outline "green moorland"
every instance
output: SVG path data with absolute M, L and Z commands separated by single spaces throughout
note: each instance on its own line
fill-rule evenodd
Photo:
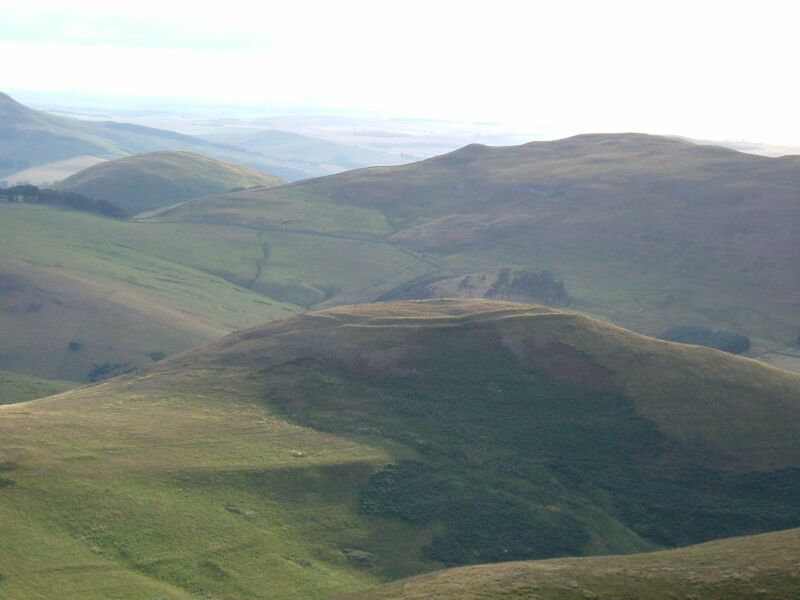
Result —
M 176 226 L 146 226 L 48 207 L 0 204 L 0 340 L 0 368 L 48 378 L 88 381 L 91 374 L 111 374 L 151 363 L 157 359 L 205 342 L 231 331 L 298 312 L 299 306 L 281 302 L 228 281 L 214 271 L 237 272 L 243 278 L 255 276 L 257 262 L 263 257 L 254 235 L 243 235 L 239 230 L 192 228 Z M 192 265 L 203 264 L 203 270 Z
M 106 375 L 149 364 L 157 357 L 173 354 L 229 332 L 285 316 L 320 303 L 350 303 L 376 297 L 433 269 L 426 261 L 389 244 L 367 240 L 280 232 L 266 232 L 247 226 L 196 223 L 128 222 L 48 207 L 0 203 L 0 329 L 0 368 L 43 377 L 87 381 L 94 370 L 106 368 Z
M 668 599 L 790 600 L 800 596 L 800 528 L 780 532 L 722 540 L 675 550 L 628 556 L 617 556 L 506 563 L 457 568 L 389 584 L 383 587 L 346 596 L 348 600 L 579 600 L 607 598 L 617 600 Z
M 190 201 L 126 223 L 0 205 L 4 272 L 14 279 L 33 278 L 25 287 L 69 286 L 72 304 L 52 306 L 51 319 L 25 312 L 43 303 L 35 299 L 7 304 L 3 316 L 20 342 L 5 354 L 0 367 L 46 377 L 85 380 L 93 369 L 111 366 L 119 370 L 150 363 L 149 355 L 172 354 L 220 334 L 288 314 L 273 303 L 294 311 L 393 298 L 484 294 L 499 273 L 551 273 L 565 285 L 572 307 L 656 336 L 675 326 L 698 326 L 750 336 L 753 356 L 776 350 L 784 365 L 797 338 L 796 287 L 800 274 L 794 256 L 797 242 L 796 159 L 757 157 L 673 139 L 632 135 L 582 136 L 509 148 L 471 147 L 414 165 L 368 169 L 265 190 L 252 190 Z M 130 305 L 130 292 L 146 310 L 100 310 L 95 318 L 90 307 L 97 302 Z M 65 350 L 89 326 L 95 339 L 82 354 Z M 50 344 L 46 329 L 59 310 L 57 344 Z M 50 275 L 87 277 L 101 288 Z M 547 298 L 512 294 L 500 298 L 547 302 Z M 476 287 L 461 286 L 466 279 L 482 282 Z M 78 305 L 82 317 L 69 316 Z
M 336 308 L 272 322 L 162 361 L 140 372 L 45 399 L 0 407 L 0 540 L 0 596 L 22 600 L 52 597 L 90 599 L 211 598 L 327 598 L 447 566 L 565 556 L 636 552 L 800 526 L 800 376 L 722 352 L 651 339 L 576 313 L 506 302 L 433 300 Z
M 191 152 L 168 152 L 164 151 L 137 155 L 99 163 L 72 175 L 56 185 L 57 189 L 79 193 L 89 197 L 106 200 L 122 206 L 131 215 L 160 208 L 195 198 L 214 195 L 241 187 L 270 187 L 285 183 L 280 177 L 238 165 L 221 161 Z
M 237 193 L 189 202 L 153 218 L 162 221 L 243 224 L 271 231 L 302 231 L 382 240 L 431 260 L 430 279 L 508 269 L 526 271 L 550 271 L 563 280 L 577 308 L 654 336 L 677 325 L 703 326 L 749 335 L 758 348 L 794 346 L 799 332 L 796 301 L 800 290 L 800 264 L 795 260 L 800 223 L 800 157 L 767 158 L 672 138 L 634 134 L 597 134 L 509 147 L 472 146 L 412 165 L 363 169 L 267 190 Z
M 42 379 L 4 371 L 0 371 L 0 404 L 9 404 L 21 402 L 57 394 L 77 386 L 76 382 Z

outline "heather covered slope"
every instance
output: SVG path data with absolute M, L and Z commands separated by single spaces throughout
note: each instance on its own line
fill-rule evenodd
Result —
M 161 220 L 245 224 L 271 231 L 324 233 L 380 240 L 425 256 L 439 266 L 430 268 L 429 280 L 493 272 L 502 268 L 552 272 L 564 281 L 578 308 L 654 335 L 681 323 L 736 331 L 775 346 L 793 346 L 798 335 L 797 302 L 800 297 L 800 267 L 794 258 L 800 249 L 800 157 L 767 158 L 671 138 L 636 134 L 596 134 L 511 147 L 468 146 L 452 153 L 410 165 L 364 169 L 267 190 L 226 195 L 187 203 L 157 218 Z
M 191 152 L 156 152 L 127 157 L 94 165 L 73 175 L 58 183 L 57 189 L 80 193 L 89 197 L 107 200 L 123 206 L 130 214 L 145 212 L 199 197 L 214 195 L 234 189 L 260 186 L 271 187 L 284 183 L 283 179 L 271 174 L 214 159 Z
M 775 533 L 728 539 L 675 550 L 637 555 L 506 563 L 458 568 L 400 581 L 375 589 L 346 596 L 347 600 L 581 600 L 588 598 L 612 598 L 616 600 L 642 600 L 650 598 L 723 598 L 727 600 L 750 600 L 754 598 L 788 600 L 799 597 L 800 586 L 800 530 L 793 529 Z
M 800 377 L 746 359 L 647 338 L 581 315 L 535 306 L 473 300 L 388 303 L 337 308 L 275 321 L 163 361 L 139 373 L 42 400 L 0 408 L 1 464 L 0 511 L 3 537 L 31 542 L 0 550 L 1 591 L 15 598 L 38 598 L 57 588 L 80 598 L 119 597 L 327 598 L 443 566 L 585 554 L 633 552 L 800 525 Z

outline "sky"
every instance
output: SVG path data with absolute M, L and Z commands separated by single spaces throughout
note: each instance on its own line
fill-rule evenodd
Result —
M 98 94 L 108 97 L 162 97 L 410 117 L 500 122 L 512 127 L 565 134 L 604 131 L 636 131 L 682 135 L 705 139 L 743 140 L 781 144 L 800 144 L 800 81 L 798 74 L 800 3 L 772 1 L 603 1 L 411 0 L 261 1 L 226 0 L 222 2 L 51 0 L 0 0 L 0 90 Z

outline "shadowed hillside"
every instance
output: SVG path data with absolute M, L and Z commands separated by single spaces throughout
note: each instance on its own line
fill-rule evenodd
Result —
M 1 591 L 20 599 L 48 596 L 48 589 L 87 599 L 140 597 L 325 598 L 444 566 L 573 555 L 634 552 L 800 525 L 800 377 L 711 349 L 657 341 L 574 313 L 506 302 L 437 300 L 337 308 L 275 321 L 161 362 L 137 374 L 30 403 L 0 407 L 1 463 L 0 525 L 4 539 L 28 539 L 28 545 L 0 548 Z
M 123 206 L 130 214 L 145 212 L 199 197 L 213 195 L 241 187 L 271 187 L 285 183 L 280 177 L 189 152 L 155 152 L 104 162 L 81 171 L 58 183 L 57 189 L 80 193 L 90 197 L 107 200 Z
M 59 116 L 28 108 L 0 91 L 0 181 L 7 176 L 14 182 L 25 177 L 23 171 L 42 165 L 49 165 L 53 171 L 63 171 L 65 159 L 80 158 L 72 172 L 76 172 L 86 160 L 112 159 L 155 151 L 186 151 L 198 153 L 221 160 L 298 178 L 302 175 L 263 155 L 234 147 L 216 144 L 194 137 L 170 131 L 115 121 L 91 121 Z M 29 171 L 35 175 L 47 168 Z
M 35 378 L 5 371 L 0 371 L 0 404 L 8 404 L 21 402 L 52 395 L 65 391 L 76 386 L 73 382 Z
M 158 218 L 162 220 L 239 224 L 259 227 L 266 231 L 298 231 L 353 236 L 384 241 L 428 257 L 442 268 L 430 270 L 427 281 L 472 275 L 493 277 L 502 269 L 525 272 L 551 272 L 566 285 L 576 307 L 654 335 L 677 325 L 704 326 L 748 335 L 763 345 L 792 346 L 798 336 L 797 303 L 800 299 L 800 268 L 794 258 L 800 248 L 800 157 L 767 158 L 671 138 L 636 134 L 596 134 L 511 147 L 468 146 L 452 153 L 410 165 L 364 169 L 269 190 L 246 192 L 190 202 Z

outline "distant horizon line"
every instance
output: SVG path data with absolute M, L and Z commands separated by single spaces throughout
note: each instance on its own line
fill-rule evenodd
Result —
M 777 149 L 784 148 L 800 154 L 800 140 L 796 143 L 774 142 L 744 138 L 719 138 L 697 137 L 683 133 L 667 133 L 633 129 L 568 131 L 556 130 L 534 132 L 498 121 L 483 119 L 449 119 L 427 116 L 404 115 L 386 111 L 349 108 L 337 108 L 320 106 L 271 104 L 267 101 L 236 101 L 196 96 L 167 96 L 117 93 L 109 92 L 100 93 L 80 90 L 36 90 L 10 87 L 6 88 L 0 87 L 0 92 L 25 105 L 38 110 L 64 112 L 68 108 L 117 111 L 133 110 L 137 108 L 163 109 L 178 108 L 212 109 L 216 105 L 247 111 L 263 111 L 256 115 L 260 118 L 294 118 L 298 117 L 319 118 L 372 119 L 398 123 L 425 123 L 498 128 L 502 133 L 526 137 L 530 141 L 554 141 L 579 135 L 637 133 L 649 135 L 680 138 L 699 144 L 746 144 Z M 107 115 L 108 120 L 119 121 L 119 116 Z M 80 112 L 71 114 L 76 118 L 80 118 Z

